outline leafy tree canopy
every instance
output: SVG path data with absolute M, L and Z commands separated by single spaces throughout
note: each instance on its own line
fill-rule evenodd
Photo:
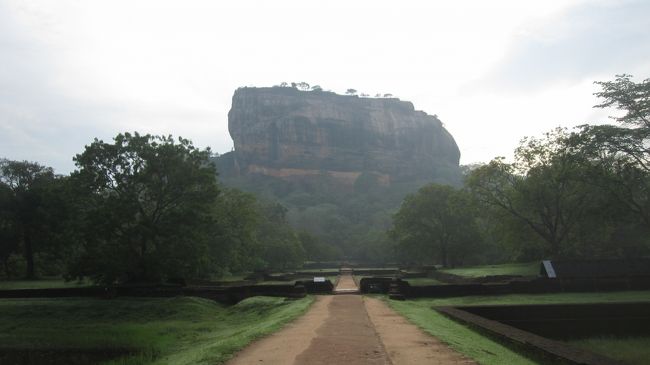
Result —
M 171 278 L 195 276 L 210 269 L 207 261 L 210 229 L 212 222 L 210 213 L 219 194 L 214 166 L 208 162 L 209 149 L 203 150 L 196 148 L 188 139 L 126 133 L 117 135 L 112 144 L 96 139 L 74 158 L 78 169 L 73 175 L 76 182 L 86 190 L 88 202 L 86 214 L 86 249 L 77 266 L 76 275 L 89 274 L 97 280 L 106 283 L 134 281 L 158 281 Z
M 601 87 L 601 91 L 595 93 L 599 98 L 604 99 L 602 103 L 594 106 L 598 108 L 606 108 L 613 107 L 624 112 L 624 116 L 612 117 L 616 121 L 625 125 L 650 128 L 650 79 L 646 79 L 638 84 L 631 80 L 632 75 L 623 74 L 617 75 L 615 81 L 598 81 L 594 83 Z
M 648 142 L 650 142 L 650 78 L 638 83 L 631 80 L 631 75 L 617 75 L 614 81 L 595 82 L 602 90 L 594 94 L 603 100 L 595 108 L 614 108 L 623 112 L 621 116 L 611 117 L 620 125 L 584 125 L 578 134 L 579 138 L 575 141 L 575 145 L 579 146 L 581 152 L 593 158 L 603 161 L 602 157 L 608 158 L 610 163 L 613 158 L 620 164 L 633 165 L 646 171 L 650 171 L 650 148 Z
M 540 138 L 525 138 L 515 152 L 515 163 L 507 163 L 501 159 L 496 159 L 486 165 L 472 171 L 467 180 L 468 186 L 479 201 L 486 205 L 504 210 L 527 225 L 547 243 L 546 254 L 556 257 L 562 253 L 563 245 L 592 201 L 588 197 L 590 192 L 587 185 L 582 183 L 582 170 L 576 156 L 568 152 L 566 131 L 557 129 Z
M 2 242 L 2 257 L 6 272 L 8 270 L 7 261 L 10 255 L 22 246 L 23 255 L 25 262 L 25 277 L 30 279 L 36 276 L 35 254 L 47 247 L 47 243 L 53 241 L 54 237 L 52 230 L 56 225 L 57 219 L 61 217 L 63 210 L 53 191 L 57 178 L 52 169 L 34 162 L 1 159 L 0 164 L 0 190 L 2 190 L 2 208 L 0 228 L 6 240 Z
M 408 261 L 420 263 L 440 263 L 446 266 L 454 266 L 462 263 L 464 257 L 478 240 L 470 198 L 466 192 L 447 185 L 430 184 L 422 188 L 415 194 L 407 196 L 398 212 L 394 215 L 394 225 L 391 231 L 391 235 L 398 243 L 398 249 Z

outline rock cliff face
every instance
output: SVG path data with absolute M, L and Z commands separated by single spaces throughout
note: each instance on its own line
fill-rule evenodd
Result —
M 412 103 L 393 99 L 360 98 L 356 96 L 345 96 L 323 91 L 300 91 L 293 88 L 272 87 L 268 88 L 240 88 L 234 94 L 229 115 L 229 131 L 234 141 L 234 152 L 227 159 L 232 162 L 233 173 L 241 175 L 260 174 L 292 180 L 325 175 L 347 185 L 351 185 L 364 173 L 373 175 L 381 185 L 388 185 L 394 181 L 405 181 L 409 179 L 437 179 L 442 174 L 457 173 L 460 154 L 456 143 L 437 118 L 415 110 Z

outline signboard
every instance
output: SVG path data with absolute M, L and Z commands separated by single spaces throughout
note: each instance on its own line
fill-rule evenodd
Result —
M 325 277 L 314 277 L 313 280 L 313 282 L 325 282 L 326 278 L 325 280 Z
M 549 278 L 556 278 L 556 274 L 554 269 L 550 260 L 543 260 L 542 262 L 543 264 L 548 277 Z

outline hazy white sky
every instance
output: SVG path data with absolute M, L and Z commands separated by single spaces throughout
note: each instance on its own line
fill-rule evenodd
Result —
M 303 81 L 342 93 L 349 87 L 369 94 L 386 93 L 414 102 L 415 108 L 440 117 L 455 138 L 462 152 L 461 163 L 487 161 L 496 156 L 509 156 L 523 135 L 538 135 L 554 127 L 605 121 L 607 112 L 591 109 L 596 102 L 594 80 L 610 80 L 618 73 L 631 73 L 639 80 L 650 77 L 650 1 L 552 1 L 493 0 L 489 1 L 353 1 L 347 0 L 297 1 L 182 1 L 0 0 L 0 157 L 38 161 L 64 174 L 75 168 L 71 158 L 95 137 L 108 140 L 122 131 L 180 135 L 217 152 L 228 152 L 233 146 L 227 130 L 227 116 L 233 91 L 239 86 L 270 86 L 285 81 Z

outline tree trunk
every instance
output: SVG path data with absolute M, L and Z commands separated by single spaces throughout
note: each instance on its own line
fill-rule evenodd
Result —
M 445 243 L 444 242 L 441 246 L 441 255 L 443 266 L 443 267 L 447 268 L 449 263 L 448 264 L 448 259 L 447 244 Z
M 28 279 L 35 279 L 34 255 L 31 237 L 29 233 L 28 229 L 24 229 L 23 232 L 24 256 L 26 263 L 26 270 L 25 277 Z
M 3 259 L 3 269 L 7 278 L 10 278 L 11 276 L 11 275 L 9 267 L 8 257 L 4 258 Z
M 551 242 L 550 240 L 551 248 L 551 256 L 554 260 L 555 259 L 559 258 L 560 244 L 560 243 L 556 237 L 552 237 Z
M 140 246 L 140 277 L 137 279 L 138 281 L 147 280 L 148 270 L 146 261 L 147 249 L 147 239 L 144 235 L 141 239 Z

